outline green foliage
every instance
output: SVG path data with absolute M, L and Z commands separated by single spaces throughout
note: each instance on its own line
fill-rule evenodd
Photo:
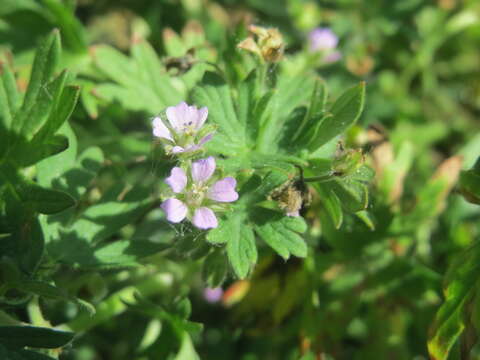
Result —
M 445 301 L 440 308 L 431 329 L 433 335 L 430 339 L 428 345 L 430 354 L 436 359 L 448 359 L 449 353 L 461 334 L 464 332 L 469 314 L 468 304 L 475 296 L 479 270 L 478 265 L 478 244 L 474 244 L 471 248 L 457 258 L 446 277 L 445 282 Z
M 261 210 L 256 207 L 270 196 L 275 190 L 284 185 L 293 174 L 292 161 L 304 165 L 301 158 L 306 157 L 304 152 L 313 152 L 343 132 L 357 120 L 363 107 L 364 85 L 360 85 L 349 90 L 339 97 L 328 112 L 331 119 L 326 122 L 314 122 L 306 118 L 307 125 L 300 134 L 300 140 L 303 134 L 313 134 L 310 142 L 301 141 L 297 142 L 293 154 L 291 145 L 283 143 L 278 140 L 292 112 L 307 102 L 309 97 L 292 91 L 295 85 L 305 86 L 307 91 L 312 91 L 311 99 L 316 99 L 318 88 L 310 88 L 310 82 L 305 79 L 289 79 L 281 75 L 277 78 L 278 86 L 271 90 L 262 83 L 258 83 L 256 72 L 252 71 L 239 86 L 237 99 L 233 98 L 230 88 L 221 77 L 213 73 L 206 73 L 201 83 L 193 92 L 193 100 L 200 106 L 207 106 L 209 110 L 209 119 L 218 126 L 217 134 L 208 145 L 208 150 L 226 157 L 221 165 L 228 171 L 253 168 L 257 170 L 261 178 L 252 177 L 242 190 L 239 205 L 229 217 L 207 235 L 207 242 L 217 245 L 226 243 L 227 255 L 235 274 L 241 279 L 245 278 L 257 261 L 257 254 L 254 232 L 282 257 L 287 260 L 291 255 L 299 257 L 307 257 L 307 246 L 299 234 L 306 231 L 306 224 L 301 220 L 285 218 L 280 212 Z M 367 184 L 372 176 L 364 166 L 348 177 L 336 180 L 334 171 L 329 171 L 327 175 L 330 181 L 328 187 L 337 199 L 341 199 L 347 210 L 354 212 L 365 209 L 367 205 Z M 327 112 L 325 109 L 309 109 L 305 115 L 314 112 Z M 263 184 L 255 189 L 253 183 L 257 181 Z M 227 241 L 227 234 L 235 234 Z M 274 172 L 264 173 L 275 168 Z
M 129 58 L 113 48 L 106 46 L 100 46 L 94 49 L 93 61 L 95 65 L 106 78 L 111 82 L 106 82 L 95 87 L 95 91 L 98 96 L 106 101 L 119 101 L 128 108 L 134 110 L 146 110 L 151 114 L 158 113 L 159 109 L 165 108 L 168 104 L 177 103 L 182 99 L 182 92 L 173 87 L 171 80 L 164 72 L 157 56 L 144 40 L 132 46 L 132 58 Z
M 71 332 L 61 331 L 48 328 L 35 327 L 31 326 L 2 326 L 0 329 L 0 343 L 10 348 L 21 348 L 25 347 L 44 348 L 58 348 L 64 346 L 72 340 L 75 335 Z
M 235 111 L 229 88 L 225 81 L 219 75 L 209 72 L 207 72 L 201 82 L 202 86 L 197 87 L 194 91 L 192 97 L 195 103 L 201 106 L 207 106 L 209 110 L 209 120 L 219 126 L 219 131 L 209 145 L 213 151 L 221 153 L 227 151 L 227 155 L 235 156 L 242 153 L 242 146 L 244 146 L 246 140 L 245 135 L 245 123 L 240 123 Z
M 466 199 L 468 201 L 475 204 L 480 205 L 480 159 L 478 159 L 473 168 L 469 170 L 461 172 L 459 182 L 460 190 Z
M 257 251 L 253 233 L 251 228 L 241 223 L 241 220 L 237 215 L 224 224 L 227 230 L 235 235 L 227 242 L 227 255 L 236 275 L 240 278 L 245 278 L 257 260 Z
M 225 280 L 227 274 L 228 266 L 226 259 L 221 251 L 212 251 L 205 259 L 202 276 L 207 285 L 211 288 L 215 288 L 221 286 Z M 254 243 L 250 246 L 255 247 Z
M 56 286 L 52 280 L 44 281 L 50 276 L 52 264 L 63 264 L 89 269 L 125 268 L 139 265 L 139 259 L 156 253 L 166 248 L 166 244 L 156 244 L 146 240 L 122 240 L 100 245 L 101 240 L 108 239 L 134 218 L 142 215 L 151 203 L 146 193 L 139 188 L 127 193 L 122 187 L 113 188 L 95 204 L 86 206 L 85 202 L 93 180 L 102 166 L 104 159 L 102 151 L 96 147 L 87 148 L 77 158 L 77 140 L 70 127 L 66 122 L 75 108 L 80 88 L 69 84 L 73 79 L 66 70 L 57 74 L 57 65 L 60 61 L 60 39 L 58 30 L 54 30 L 40 45 L 35 56 L 27 89 L 24 95 L 18 90 L 11 64 L 3 64 L 1 90 L 4 94 L 1 115 L 2 155 L 0 165 L 0 177 L 1 231 L 2 235 L 0 301 L 5 304 L 14 305 L 23 304 L 37 296 L 46 301 L 72 302 L 91 314 L 95 313 L 94 307 L 67 290 Z M 31 326 L 13 327 L 3 326 L 1 332 L 1 342 L 9 348 L 16 348 L 15 352 L 8 355 L 20 358 L 51 358 L 28 350 L 19 350 L 24 347 L 55 348 L 63 346 L 73 338 L 73 333 Z M 27 167 L 36 164 L 36 172 L 29 171 Z M 52 2 L 51 7 L 60 6 Z
M 319 118 L 315 120 L 306 118 L 304 121 L 311 126 L 305 126 L 304 130 L 300 133 L 299 138 L 301 142 L 308 141 L 308 149 L 313 152 L 336 136 L 341 134 L 357 121 L 363 109 L 365 93 L 365 83 L 362 83 L 348 90 L 339 97 L 333 104 L 329 110 L 317 109 L 316 114 L 320 113 Z M 315 111 L 310 111 L 311 114 Z

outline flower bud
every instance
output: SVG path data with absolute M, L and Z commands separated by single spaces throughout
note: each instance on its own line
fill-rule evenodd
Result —
M 362 152 L 360 149 L 352 150 L 354 149 L 349 149 L 341 152 L 341 153 L 333 162 L 332 166 L 335 174 L 339 176 L 345 176 L 351 174 L 357 170 L 363 164 L 365 160 Z
M 256 41 L 251 37 L 243 40 L 236 46 L 239 48 L 254 53 L 266 62 L 274 63 L 280 61 L 283 55 L 284 47 L 285 47 L 282 35 L 276 28 L 271 28 L 269 29 L 253 25 L 250 25 L 249 30 L 254 36 L 255 34 L 257 39 Z

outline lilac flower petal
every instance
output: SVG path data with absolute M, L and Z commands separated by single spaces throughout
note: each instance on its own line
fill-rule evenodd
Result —
M 196 129 L 198 130 L 202 127 L 206 120 L 208 116 L 208 109 L 207 107 L 203 107 L 198 110 L 197 111 L 197 118 Z
M 165 183 L 169 185 L 173 192 L 178 193 L 180 193 L 185 187 L 187 183 L 187 177 L 184 170 L 182 168 L 178 167 L 173 167 L 170 173 L 170 176 L 165 179 Z
M 184 102 L 177 104 L 179 105 L 168 107 L 166 111 L 167 118 L 170 123 L 171 127 L 175 130 L 179 132 L 183 131 L 188 109 L 188 105 Z
M 215 228 L 218 226 L 218 222 L 214 212 L 210 209 L 206 207 L 201 207 L 197 209 L 196 209 L 194 213 L 193 219 L 192 221 L 195 226 L 200 229 L 206 229 Z
M 321 51 L 330 50 L 336 48 L 338 44 L 338 38 L 336 34 L 332 30 L 328 28 L 316 28 L 309 33 L 309 43 L 310 51 Z
M 236 181 L 233 177 L 227 177 L 218 181 L 211 186 L 208 192 L 207 198 L 220 202 L 232 202 L 238 200 L 238 193 L 235 191 Z
M 183 152 L 192 152 L 200 149 L 201 147 L 198 145 L 193 145 L 189 146 L 182 151 Z
M 171 222 L 176 223 L 180 222 L 186 217 L 188 209 L 186 205 L 181 201 L 175 198 L 170 198 L 161 203 L 161 208 L 165 211 L 167 220 Z
M 332 63 L 337 61 L 341 59 L 342 57 L 342 56 L 341 52 L 337 51 L 335 51 L 325 56 L 323 60 L 326 63 Z
M 208 110 L 206 107 L 199 109 L 195 106 L 190 106 L 184 102 L 180 102 L 177 106 L 169 107 L 167 108 L 166 113 L 168 119 L 173 129 L 178 132 L 185 132 L 189 128 L 199 130 L 206 120 L 208 114 Z
M 203 145 L 204 144 L 212 139 L 213 135 L 213 133 L 210 133 L 201 139 L 198 144 L 192 145 L 184 149 L 180 147 L 177 147 L 177 146 L 173 148 L 172 152 L 175 152 L 175 148 L 181 148 L 176 152 L 191 152 L 195 151 L 200 150 Z
M 198 146 L 202 146 L 203 145 L 209 141 L 213 138 L 214 133 L 210 133 L 205 136 L 199 141 Z
M 216 288 L 205 288 L 203 292 L 203 296 L 205 300 L 209 303 L 215 303 L 221 300 L 223 294 L 223 290 L 220 286 Z
M 195 183 L 207 181 L 212 175 L 215 171 L 216 165 L 214 157 L 210 156 L 210 157 L 193 162 L 191 171 L 193 180 Z
M 166 126 L 163 122 L 160 117 L 155 117 L 152 122 L 153 126 L 153 132 L 154 136 L 167 139 L 168 140 L 173 141 L 172 135 Z
M 189 148 L 185 149 L 183 147 L 179 146 L 174 146 L 171 150 L 171 152 L 175 154 L 180 153 L 182 153 L 188 151 Z
M 197 125 L 199 120 L 199 116 L 198 109 L 194 106 L 187 106 L 186 110 L 185 111 L 184 123 L 184 127 L 193 125 L 193 128 L 197 128 Z

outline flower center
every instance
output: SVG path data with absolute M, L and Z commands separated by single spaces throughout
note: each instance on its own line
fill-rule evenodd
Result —
M 205 185 L 201 183 L 196 183 L 191 186 L 190 191 L 187 192 L 186 197 L 186 201 L 190 206 L 199 207 L 202 203 L 205 196 L 207 189 L 208 191 L 208 186 Z
M 194 125 L 193 121 L 188 121 L 190 122 L 185 123 L 183 127 L 183 133 L 189 136 L 194 136 L 196 133 L 195 125 Z

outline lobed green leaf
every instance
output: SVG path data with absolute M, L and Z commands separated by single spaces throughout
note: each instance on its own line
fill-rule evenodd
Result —
M 250 226 L 246 226 L 244 225 L 240 214 L 234 213 L 225 220 L 225 225 L 223 225 L 229 229 L 229 235 L 226 248 L 229 261 L 237 277 L 243 280 L 248 274 L 257 261 L 257 252 L 254 234 Z
M 298 233 L 306 232 L 306 224 L 302 217 L 297 217 L 291 218 L 273 211 L 265 210 L 258 211 L 256 215 L 257 219 L 262 218 L 262 225 L 255 224 L 255 229 L 256 233 L 274 250 L 285 259 L 287 259 L 292 255 L 299 257 L 307 257 L 307 246 L 302 237 Z
M 165 69 L 154 50 L 149 43 L 142 39 L 136 39 L 131 49 L 131 51 L 133 58 L 137 63 L 140 76 L 145 85 L 151 88 L 156 94 L 167 106 L 175 105 L 181 100 L 182 96 L 180 92 L 174 87 L 169 77 L 166 73 Z M 161 108 L 156 111 L 159 112 Z
M 208 71 L 204 76 L 200 85 L 193 90 L 192 96 L 194 103 L 198 106 L 207 106 L 209 111 L 209 121 L 218 125 L 219 128 L 217 133 L 209 146 L 213 146 L 220 140 L 223 144 L 230 144 L 225 148 L 221 146 L 214 148 L 219 150 L 223 148 L 226 150 L 229 148 L 234 149 L 239 149 L 245 145 L 245 130 L 244 126 L 237 117 L 231 96 L 229 87 L 223 79 L 218 75 Z M 222 138 L 217 141 L 215 138 Z

